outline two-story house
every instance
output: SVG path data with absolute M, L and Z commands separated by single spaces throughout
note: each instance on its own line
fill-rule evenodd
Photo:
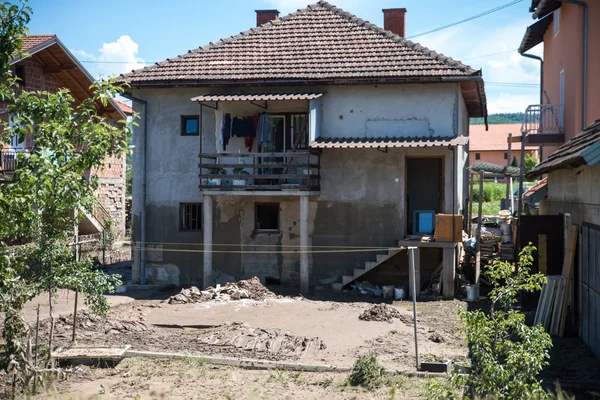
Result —
M 15 56 L 11 61 L 11 69 L 14 75 L 20 79 L 19 84 L 24 91 L 42 91 L 54 93 L 66 87 L 77 103 L 92 96 L 91 86 L 95 80 L 55 34 L 48 35 L 32 35 L 22 38 L 22 56 Z M 118 157 L 108 157 L 104 162 L 102 167 L 89 173 L 99 176 L 99 186 L 96 193 L 98 204 L 91 213 L 84 213 L 85 217 L 79 227 L 79 234 L 84 235 L 100 234 L 108 228 L 107 219 L 111 219 L 110 229 L 117 238 L 122 238 L 125 233 L 125 154 Z M 0 146 L 0 182 L 10 182 L 15 170 L 18 153 L 28 151 L 34 144 L 35 138 L 28 134 L 23 142 L 16 137 L 9 142 Z M 98 103 L 97 108 L 100 115 L 116 123 L 120 120 L 126 119 L 132 113 L 123 111 L 115 99 L 111 99 L 106 107 Z M 9 118 L 3 115 L 2 123 L 9 123 Z M 5 107 L 0 102 L 0 110 Z
M 600 2 L 589 0 L 582 1 L 532 0 L 531 7 L 535 23 L 528 27 L 519 50 L 522 54 L 537 45 L 543 43 L 542 91 L 543 105 L 533 105 L 528 108 L 523 126 L 524 135 L 538 143 L 555 144 L 561 146 L 544 149 L 541 163 L 528 175 L 533 178 L 547 174 L 547 198 L 540 202 L 540 210 L 548 214 L 569 213 L 573 224 L 580 227 L 578 267 L 575 273 L 577 307 L 573 307 L 581 327 L 581 337 L 600 356 L 600 311 L 600 183 L 600 76 L 598 70 L 600 63 L 600 8 Z
M 163 283 L 212 285 L 217 282 L 254 276 L 271 277 L 300 286 L 304 293 L 309 286 L 329 283 L 377 261 L 373 249 L 397 248 L 398 240 L 415 231 L 414 217 L 419 209 L 458 215 L 464 209 L 469 117 L 487 117 L 482 72 L 405 39 L 405 9 L 383 9 L 384 29 L 322 1 L 281 18 L 276 10 L 257 10 L 257 27 L 125 75 L 134 109 L 141 117 L 133 137 L 133 239 L 139 251 L 134 256 L 134 281 Z

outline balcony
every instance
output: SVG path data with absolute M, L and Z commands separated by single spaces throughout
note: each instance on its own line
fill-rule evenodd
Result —
M 7 149 L 3 149 L 0 153 L 0 180 L 10 180 L 14 175 L 16 169 L 18 154 L 23 150 Z
M 522 134 L 525 138 L 525 145 L 531 145 L 560 144 L 564 143 L 565 138 L 563 126 L 564 110 L 564 105 L 560 104 L 539 104 L 535 105 L 531 105 L 526 109 L 523 122 L 521 129 Z
M 309 192 L 318 192 L 320 188 L 320 150 L 310 149 L 295 152 L 249 153 L 200 153 L 200 172 L 200 190 L 210 192 L 216 191 L 236 195 L 249 195 L 262 193 L 267 194 L 284 194 L 291 195 Z

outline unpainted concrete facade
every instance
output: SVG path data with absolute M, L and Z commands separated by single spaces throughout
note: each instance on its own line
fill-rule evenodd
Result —
M 441 157 L 444 171 L 442 211 L 446 213 L 462 213 L 466 196 L 466 175 L 463 171 L 468 164 L 468 146 L 455 148 L 441 147 L 419 148 L 388 148 L 386 152 L 375 149 L 324 149 L 320 157 L 321 169 L 320 193 L 308 195 L 308 245 L 317 251 L 308 253 L 310 285 L 328 283 L 376 258 L 373 252 L 319 252 L 320 246 L 395 246 L 406 234 L 405 195 L 407 157 Z M 146 243 L 151 248 L 146 255 L 146 281 L 150 283 L 203 284 L 203 231 L 179 231 L 179 203 L 203 203 L 203 195 L 198 188 L 200 137 L 180 135 L 181 115 L 198 115 L 200 106 L 189 99 L 202 94 L 228 92 L 223 88 L 171 88 L 167 89 L 134 89 L 133 96 L 147 103 L 147 130 L 144 124 L 144 105 L 134 100 L 134 110 L 142 115 L 133 135 L 133 240 L 140 245 L 144 190 L 146 194 Z M 312 101 L 267 102 L 267 113 L 311 113 L 311 137 L 451 137 L 468 135 L 468 113 L 457 83 L 405 84 L 287 88 L 285 92 L 325 92 L 320 99 Z M 240 195 L 233 192 L 213 192 L 213 281 L 204 285 L 254 276 L 279 278 L 290 284 L 298 283 L 300 271 L 300 195 L 308 193 L 283 191 L 260 195 Z M 217 140 L 218 122 L 222 111 L 237 115 L 256 115 L 264 110 L 248 102 L 219 103 L 217 110 L 202 106 L 202 153 L 223 152 Z M 280 211 L 279 232 L 257 232 L 255 228 L 255 203 L 278 203 Z M 247 152 L 242 138 L 232 138 L 227 153 Z M 133 281 L 140 281 L 140 251 L 134 254 Z M 252 88 L 249 93 L 273 92 L 273 88 Z M 146 185 L 144 189 L 142 171 L 144 153 L 146 165 Z M 237 163 L 237 157 L 232 157 L 231 162 Z

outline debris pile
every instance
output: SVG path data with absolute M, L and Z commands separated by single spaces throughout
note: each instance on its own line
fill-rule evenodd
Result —
M 124 320 L 120 321 L 110 322 L 104 326 L 105 333 L 109 333 L 114 334 L 128 332 L 142 332 L 147 330 L 148 328 L 146 324 L 140 321 L 127 321 Z
M 226 347 L 249 352 L 259 352 L 290 356 L 302 356 L 306 354 L 313 353 L 326 349 L 326 345 L 317 337 L 310 337 L 296 336 L 288 331 L 277 329 L 271 329 L 253 328 L 244 323 L 237 322 L 223 324 L 215 328 L 211 331 L 199 336 L 197 340 L 201 343 L 213 347 L 219 347 L 222 352 Z
M 385 304 L 377 304 L 366 310 L 358 318 L 363 321 L 374 321 L 387 322 L 392 323 L 394 319 L 399 319 L 405 322 L 409 319 L 400 313 L 396 308 L 389 306 Z
M 267 289 L 256 276 L 247 280 L 241 280 L 237 282 L 228 283 L 223 286 L 217 284 L 216 288 L 209 287 L 205 290 L 201 290 L 196 287 L 192 287 L 184 289 L 178 294 L 169 298 L 168 303 L 173 304 L 201 303 L 215 299 L 223 301 L 232 300 L 250 299 L 255 300 L 262 300 L 271 297 L 276 297 L 276 295 Z

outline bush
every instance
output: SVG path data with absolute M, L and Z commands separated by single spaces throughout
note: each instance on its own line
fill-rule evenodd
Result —
M 483 193 L 483 202 L 487 202 L 500 201 L 500 199 L 505 198 L 506 192 L 506 186 L 500 183 L 484 182 Z M 473 202 L 479 202 L 479 187 L 476 182 L 473 191 Z
M 364 355 L 359 357 L 355 363 L 351 374 L 348 379 L 348 382 L 353 386 L 361 386 L 370 390 L 380 387 L 384 382 L 385 372 L 384 368 L 380 365 L 378 363 L 375 355 L 369 354 L 371 355 Z

